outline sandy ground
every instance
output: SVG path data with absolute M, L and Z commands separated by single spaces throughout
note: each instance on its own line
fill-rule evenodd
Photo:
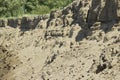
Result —
M 108 1 L 100 0 L 101 3 L 96 0 L 76 0 L 70 4 L 62 10 L 55 11 L 51 12 L 49 16 L 45 17 L 39 16 L 41 17 L 29 19 L 28 17 L 23 18 L 19 21 L 18 19 L 11 21 L 10 25 L 0 27 L 0 80 L 119 80 L 120 78 L 120 22 L 119 15 L 120 13 L 119 6 L 119 0 L 113 0 Z M 118 3 L 115 2 L 118 1 Z
M 102 27 L 99 25 L 100 26 L 92 26 L 95 27 L 91 29 L 88 36 L 84 37 L 79 41 L 75 41 L 76 37 L 81 29 L 73 31 L 73 36 L 71 37 L 67 37 L 69 36 L 62 37 L 58 36 L 58 37 L 51 36 L 51 38 L 47 38 L 47 39 L 43 36 L 45 36 L 46 29 L 36 29 L 23 32 L 19 30 L 21 29 L 8 27 L 2 28 L 0 28 L 0 80 L 119 80 L 120 76 L 120 57 L 119 59 L 120 53 L 120 29 L 119 25 L 120 23 L 117 23 L 106 33 L 101 29 L 98 27 Z M 98 29 L 94 29 L 97 27 L 99 28 Z M 85 34 L 84 31 L 83 34 Z

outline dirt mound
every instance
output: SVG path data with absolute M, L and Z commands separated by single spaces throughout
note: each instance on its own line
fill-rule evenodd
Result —
M 99 80 L 119 80 L 120 70 L 119 68 L 120 64 L 120 20 L 119 22 L 120 15 L 119 0 L 110 0 L 109 2 L 106 0 L 76 0 L 70 4 L 62 10 L 52 11 L 50 15 L 38 16 L 32 18 L 28 17 L 24 17 L 21 19 L 10 19 L 5 21 L 3 20 L 0 21 L 0 80 Z

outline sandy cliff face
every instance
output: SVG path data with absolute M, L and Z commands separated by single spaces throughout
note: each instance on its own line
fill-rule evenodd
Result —
M 30 18 L 31 17 L 25 17 L 18 19 L 0 20 L 0 80 L 119 80 L 120 76 L 120 19 L 120 0 L 76 0 L 70 4 L 62 10 L 53 11 L 48 15 L 38 16 Z

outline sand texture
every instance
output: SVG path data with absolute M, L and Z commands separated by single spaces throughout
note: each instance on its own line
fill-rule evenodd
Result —
M 0 20 L 0 80 L 119 80 L 120 78 L 120 4 L 120 0 L 74 0 L 73 2 L 61 10 L 52 11 L 50 14 L 40 16 L 30 17 L 25 17 L 17 19 Z

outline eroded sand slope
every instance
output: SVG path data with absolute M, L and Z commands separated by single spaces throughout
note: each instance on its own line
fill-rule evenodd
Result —
M 6 21 L 1 20 L 0 26 L 0 80 L 119 80 L 120 78 L 120 20 L 120 10 L 119 6 L 120 0 L 110 0 L 109 2 L 102 0 L 75 0 L 74 2 L 68 5 L 65 9 L 51 12 L 50 15 L 40 16 L 32 18 L 25 17 L 21 19 L 13 19 Z

